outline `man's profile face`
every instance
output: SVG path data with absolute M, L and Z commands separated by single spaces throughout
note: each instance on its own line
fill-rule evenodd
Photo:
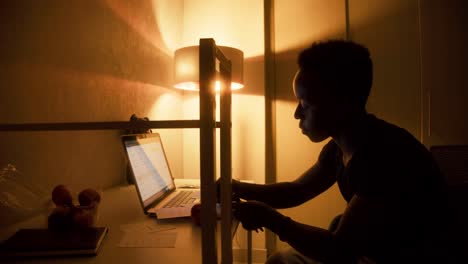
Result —
M 294 117 L 300 121 L 299 126 L 304 134 L 313 142 L 320 142 L 331 136 L 331 133 L 335 119 L 336 109 L 332 100 L 324 88 L 324 84 L 320 82 L 318 78 L 310 74 L 306 75 L 303 71 L 299 70 L 296 74 L 293 83 L 294 93 L 298 101 L 298 105 L 294 114 Z

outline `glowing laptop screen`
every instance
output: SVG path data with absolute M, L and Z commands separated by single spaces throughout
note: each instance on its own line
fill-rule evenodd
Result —
M 125 145 L 128 155 L 129 160 L 139 192 L 145 207 L 149 204 L 169 190 L 173 189 L 174 185 L 163 147 L 159 136 L 149 136 L 145 138 L 140 138 L 136 137 L 125 141 Z

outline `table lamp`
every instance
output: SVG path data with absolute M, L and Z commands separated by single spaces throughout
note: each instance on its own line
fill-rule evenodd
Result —
M 174 87 L 179 89 L 196 91 L 199 90 L 199 46 L 187 46 L 179 49 L 175 51 L 174 60 L 174 78 L 175 82 Z M 237 90 L 243 88 L 243 52 L 240 50 L 235 48 L 224 46 L 216 46 L 219 48 L 226 58 L 230 60 L 232 65 L 231 80 L 231 90 Z M 219 92 L 220 88 L 220 79 L 217 75 L 215 91 Z

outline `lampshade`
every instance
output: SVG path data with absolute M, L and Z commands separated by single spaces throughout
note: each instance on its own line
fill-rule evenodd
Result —
M 188 90 L 199 90 L 199 46 L 189 46 L 187 47 L 181 48 L 175 51 L 174 62 L 174 76 L 175 82 L 174 87 L 179 89 Z M 243 88 L 243 53 L 241 50 L 230 47 L 222 46 L 217 46 L 227 59 L 231 60 L 231 90 L 235 90 Z M 220 82 L 217 77 L 216 84 L 216 91 L 220 91 Z

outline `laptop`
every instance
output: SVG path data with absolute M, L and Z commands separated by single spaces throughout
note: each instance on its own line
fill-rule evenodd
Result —
M 174 182 L 163 146 L 161 138 L 158 133 L 147 133 L 141 134 L 126 135 L 122 136 L 122 140 L 139 198 L 145 214 L 155 214 L 158 219 L 162 219 L 184 217 L 190 217 L 192 206 L 200 202 L 200 189 L 177 189 Z

